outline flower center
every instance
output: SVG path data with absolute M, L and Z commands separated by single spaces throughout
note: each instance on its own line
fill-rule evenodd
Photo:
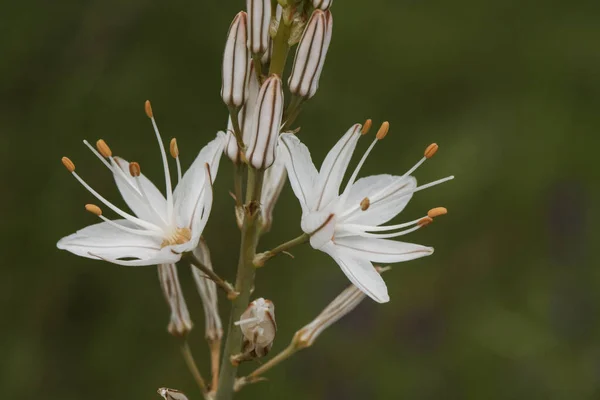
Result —
M 163 248 L 170 245 L 174 245 L 183 244 L 191 240 L 191 236 L 192 236 L 190 228 L 177 228 L 172 235 L 164 239 L 161 244 L 161 248 Z

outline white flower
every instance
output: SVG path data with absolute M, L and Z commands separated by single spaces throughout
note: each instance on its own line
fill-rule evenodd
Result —
M 405 261 L 432 254 L 433 248 L 388 239 L 409 233 L 432 221 L 430 216 L 399 225 L 379 226 L 389 221 L 402 211 L 414 193 L 453 178 L 449 177 L 418 187 L 415 178 L 409 175 L 436 152 L 437 145 L 429 146 L 423 158 L 402 176 L 376 175 L 356 180 L 359 171 L 376 142 L 386 135 L 389 124 L 384 122 L 377 136 L 360 161 L 340 195 L 340 186 L 361 132 L 361 124 L 352 126 L 326 156 L 320 171 L 315 168 L 307 148 L 295 135 L 286 132 L 280 136 L 280 146 L 285 157 L 286 167 L 292 188 L 302 207 L 301 229 L 310 236 L 311 246 L 328 254 L 335 260 L 351 282 L 377 302 L 388 302 L 389 298 L 385 283 L 371 262 L 389 263 Z M 432 216 L 443 214 L 442 209 L 438 209 Z M 393 232 L 388 232 L 404 228 L 410 229 Z
M 173 192 L 166 152 L 150 107 L 150 103 L 146 101 L 146 113 L 151 120 L 159 143 L 164 169 L 166 184 L 166 199 L 153 183 L 142 174 L 138 163 L 130 163 L 121 158 L 113 157 L 110 149 L 103 140 L 97 142 L 98 152 L 87 141 L 83 141 L 113 174 L 118 188 L 126 203 L 135 215 L 130 214 L 118 208 L 93 189 L 75 171 L 75 166 L 71 160 L 65 157 L 62 162 L 75 178 L 103 204 L 123 219 L 111 220 L 102 215 L 100 207 L 89 204 L 86 209 L 99 216 L 104 222 L 89 226 L 63 238 L 57 243 L 57 247 L 88 258 L 105 260 L 116 264 L 136 266 L 176 263 L 184 252 L 192 251 L 197 245 L 210 213 L 212 205 L 212 183 L 216 177 L 220 158 L 223 152 L 226 136 L 222 131 L 202 149 L 194 162 L 182 178 L 176 142 L 171 141 L 171 155 L 176 158 L 179 182 Z

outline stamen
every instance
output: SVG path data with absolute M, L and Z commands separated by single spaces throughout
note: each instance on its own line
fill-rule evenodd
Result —
M 140 219 L 123 211 L 114 205 L 102 196 L 97 192 L 80 177 L 74 170 L 74 165 L 67 157 L 62 158 L 67 160 L 62 162 L 68 170 L 70 168 L 66 166 L 70 163 L 73 167 L 71 173 L 79 182 L 85 188 L 93 195 L 113 211 L 122 217 L 136 224 L 141 227 L 158 232 L 162 234 L 163 230 L 157 226 L 149 222 Z
M 234 325 L 238 326 L 243 325 L 249 323 L 256 322 L 260 321 L 258 317 L 254 317 L 250 318 L 244 319 L 234 322 Z
M 443 207 L 437 207 L 428 211 L 427 215 L 431 218 L 435 218 L 435 217 L 447 214 L 447 209 Z
M 105 222 L 125 232 L 138 235 L 145 236 L 149 236 L 154 237 L 160 239 L 163 237 L 163 234 L 149 230 L 143 230 L 126 227 L 111 220 L 102 215 L 98 216 Z
M 172 157 L 176 159 L 179 155 L 179 151 L 176 138 L 172 138 L 170 142 L 170 153 Z
M 384 226 L 375 226 L 355 224 L 339 224 L 345 230 L 353 231 L 354 232 L 358 231 L 375 232 L 387 231 L 405 228 L 416 224 L 423 218 L 421 218 L 408 222 L 400 224 Z
M 110 148 L 103 139 L 99 139 L 96 143 L 96 146 L 100 154 L 104 157 L 108 158 L 112 157 L 112 152 Z
M 145 110 L 147 115 L 151 120 L 159 146 L 163 163 L 166 185 L 167 214 L 167 221 L 173 221 L 173 196 L 171 180 L 165 148 L 155 120 L 153 116 L 152 108 L 149 100 L 147 100 L 145 104 Z
M 70 173 L 74 173 L 75 169 L 75 166 L 73 162 L 67 157 L 62 157 L 61 162 Z
M 454 176 L 448 176 L 448 177 L 440 179 L 418 187 L 414 189 L 411 193 L 414 193 L 419 191 L 445 182 L 450 180 L 454 179 Z
M 102 216 L 102 212 L 101 208 L 93 204 L 86 204 L 85 207 L 85 209 L 89 212 L 98 216 Z
M 176 162 L 177 170 L 178 182 L 181 181 L 182 177 L 182 173 L 181 166 L 178 156 L 179 156 L 179 151 L 176 138 L 172 138 L 170 144 L 170 153 L 173 158 L 175 158 Z
M 129 171 L 132 177 L 139 177 L 141 174 L 141 168 L 138 162 L 130 162 L 129 167 Z
M 431 143 L 426 149 L 424 153 L 424 157 L 428 159 L 432 157 L 437 151 L 439 147 L 436 143 Z
M 90 143 L 88 141 L 84 139 L 83 142 L 96 156 L 99 160 L 103 162 L 103 163 L 110 171 L 114 173 L 112 166 L 109 163 Z
M 418 221 L 418 225 L 419 227 L 423 227 L 428 225 L 433 222 L 433 218 L 432 218 L 428 216 L 426 217 L 424 217 Z
M 417 224 L 417 225 L 411 228 L 402 231 L 391 233 L 382 234 L 372 233 L 361 231 L 353 232 L 357 235 L 363 237 L 377 238 L 381 239 L 392 238 L 402 236 L 413 232 L 421 228 L 422 226 Z
M 363 135 L 367 134 L 370 130 L 372 125 L 372 121 L 371 119 L 367 119 L 364 123 L 362 128 L 361 133 Z
M 145 111 L 147 115 L 149 118 L 153 118 L 153 113 L 150 101 L 148 100 L 146 100 L 145 105 Z
M 382 140 L 387 134 L 389 130 L 389 123 L 390 122 L 387 121 L 383 122 L 376 135 L 376 137 L 378 140 Z
M 369 207 L 370 205 L 370 201 L 368 197 L 365 197 L 360 203 L 360 207 L 362 211 L 366 211 Z

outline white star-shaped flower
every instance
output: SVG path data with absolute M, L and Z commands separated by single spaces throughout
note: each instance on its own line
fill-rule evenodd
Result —
M 301 229 L 310 236 L 311 246 L 328 254 L 334 259 L 352 283 L 377 302 L 388 302 L 389 298 L 385 283 L 371 262 L 391 263 L 411 260 L 432 254 L 433 248 L 389 239 L 407 234 L 431 222 L 431 217 L 445 213 L 443 208 L 431 210 L 428 216 L 406 223 L 396 225 L 380 226 L 393 218 L 402 211 L 415 192 L 452 179 L 452 176 L 417 187 L 415 178 L 409 175 L 436 152 L 437 145 L 430 145 L 421 160 L 402 176 L 376 175 L 356 180 L 359 171 L 376 142 L 385 136 L 390 126 L 387 122 L 383 124 L 374 140 L 354 170 L 344 190 L 340 194 L 340 186 L 361 133 L 368 131 L 370 119 L 363 130 L 359 123 L 350 128 L 327 155 L 319 172 L 315 167 L 306 146 L 293 134 L 285 133 L 280 136 L 280 147 L 285 158 L 286 167 L 292 188 L 302 207 Z
M 191 166 L 182 178 L 176 140 L 171 141 L 171 155 L 176 159 L 179 182 L 173 191 L 166 151 L 153 116 L 150 102 L 146 102 L 146 113 L 152 122 L 160 147 L 166 183 L 166 198 L 154 184 L 142 174 L 138 163 L 130 162 L 118 157 L 113 157 L 112 152 L 103 140 L 98 141 L 96 150 L 87 141 L 83 141 L 114 175 L 114 179 L 121 194 L 134 215 L 121 210 L 98 193 L 75 172 L 75 166 L 71 160 L 64 156 L 63 164 L 79 182 L 103 204 L 123 219 L 111 220 L 102 215 L 100 207 L 90 204 L 86 205 L 87 210 L 99 216 L 104 222 L 89 226 L 59 240 L 57 247 L 83 257 L 108 261 L 120 265 L 138 266 L 175 263 L 180 260 L 182 253 L 191 251 L 197 246 L 211 210 L 213 197 L 212 183 L 216 177 L 220 160 L 227 137 L 222 131 L 202 149 Z

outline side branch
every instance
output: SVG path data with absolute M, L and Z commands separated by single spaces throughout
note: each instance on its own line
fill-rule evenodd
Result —
M 253 261 L 255 267 L 263 267 L 266 261 L 280 253 L 284 253 L 291 248 L 303 243 L 307 242 L 310 238 L 310 234 L 303 233 L 303 234 L 293 239 L 278 246 L 273 249 L 256 255 Z

